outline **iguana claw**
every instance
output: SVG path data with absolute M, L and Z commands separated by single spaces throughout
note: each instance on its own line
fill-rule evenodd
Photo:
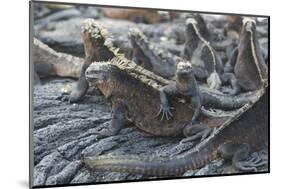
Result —
M 165 116 L 168 121 L 172 116 L 173 118 L 173 115 L 170 110 L 175 108 L 168 106 L 170 105 L 165 104 L 161 104 L 160 106 L 160 110 L 158 112 L 156 116 L 157 118 L 161 113 L 162 115 L 160 120 L 162 121 Z

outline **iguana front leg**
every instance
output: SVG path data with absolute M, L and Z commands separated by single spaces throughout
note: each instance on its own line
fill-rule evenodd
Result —
M 74 103 L 80 101 L 85 95 L 89 87 L 89 84 L 87 80 L 86 81 L 85 72 L 86 70 L 91 63 L 91 58 L 89 57 L 88 56 L 85 60 L 80 73 L 79 79 L 76 84 L 75 88 L 73 90 L 70 94 L 62 94 L 62 96 L 58 97 L 64 101 L 69 101 L 70 103 Z
M 257 167 L 259 167 L 264 165 L 268 162 L 262 159 L 258 160 L 256 158 L 248 159 L 250 153 L 250 149 L 249 145 L 244 143 L 242 144 L 237 144 L 230 142 L 222 144 L 219 148 L 219 152 L 222 157 L 223 158 L 228 159 L 232 159 L 232 163 L 235 168 L 242 171 L 257 171 Z
M 172 109 L 175 109 L 172 107 L 170 107 L 167 96 L 167 94 L 174 94 L 178 91 L 177 90 L 174 83 L 173 84 L 167 85 L 161 88 L 160 89 L 160 99 L 161 103 L 160 105 L 160 109 L 156 116 L 157 118 L 159 115 L 163 115 L 161 117 L 161 122 L 165 116 L 168 121 L 172 116 L 173 116 L 171 112 Z
M 191 102 L 194 104 L 195 108 L 191 121 L 192 124 L 198 117 L 201 111 L 202 104 L 202 100 L 201 99 L 200 94 L 195 94 L 197 95 L 193 95 L 191 98 Z
M 118 134 L 121 129 L 122 129 L 126 122 L 127 121 L 126 116 L 126 107 L 125 103 L 121 102 L 119 102 L 119 103 L 112 106 L 112 113 L 113 111 L 112 117 L 111 124 L 109 128 L 101 131 L 101 135 L 110 136 Z

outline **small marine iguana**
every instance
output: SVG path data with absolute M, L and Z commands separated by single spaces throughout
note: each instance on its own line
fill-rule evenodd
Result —
M 256 158 L 249 159 L 249 153 L 264 148 L 268 142 L 268 89 L 264 88 L 259 90 L 256 94 L 256 99 L 251 103 L 245 105 L 231 117 L 223 123 L 221 127 L 214 131 L 212 133 L 209 137 L 190 150 L 184 155 L 167 159 L 159 158 L 155 157 L 151 158 L 131 155 L 121 155 L 123 156 L 113 155 L 89 156 L 85 155 L 83 158 L 85 165 L 90 169 L 96 171 L 106 171 L 121 172 L 136 173 L 154 176 L 171 176 L 182 175 L 185 171 L 199 168 L 214 160 L 219 158 L 230 159 L 237 170 L 251 172 L 257 171 L 257 167 L 267 164 L 267 160 L 263 160 Z
M 165 116 L 167 120 L 169 120 L 169 116 L 173 116 L 170 110 L 171 109 L 173 108 L 169 106 L 168 98 L 167 100 L 167 94 L 172 95 L 180 94 L 184 96 L 189 96 L 191 97 L 191 101 L 194 105 L 195 109 L 194 113 L 191 119 L 191 123 L 192 123 L 196 120 L 200 113 L 202 105 L 202 99 L 200 91 L 196 80 L 193 72 L 191 64 L 189 62 L 185 63 L 184 62 L 180 62 L 177 66 L 176 75 L 176 81 L 172 81 L 170 84 L 160 88 L 160 93 L 161 107 L 158 114 L 160 115 L 162 112 L 162 116 L 161 121 Z
M 233 90 L 227 92 L 233 95 L 238 93 L 240 90 L 247 91 L 252 91 L 263 87 L 266 82 L 267 84 L 267 69 L 257 37 L 256 28 L 256 24 L 254 20 L 249 18 L 243 18 L 243 24 L 241 32 L 239 46 L 234 51 L 230 62 L 227 66 L 228 66 L 228 73 L 226 73 L 222 76 L 223 80 L 228 81 L 231 83 Z M 231 73 L 234 67 L 234 74 Z

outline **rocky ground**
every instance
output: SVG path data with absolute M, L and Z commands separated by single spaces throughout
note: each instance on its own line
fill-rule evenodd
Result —
M 101 131 L 109 127 L 111 116 L 110 106 L 104 97 L 94 90 L 86 96 L 84 100 L 78 104 L 70 104 L 60 99 L 62 89 L 69 85 L 73 84 L 74 80 L 57 78 L 53 78 L 48 80 L 43 80 L 42 85 L 36 85 L 34 88 L 34 105 L 33 109 L 34 125 L 33 137 L 34 145 L 34 186 L 47 185 L 83 183 L 92 183 L 112 181 L 122 181 L 146 179 L 153 179 L 157 177 L 149 177 L 141 175 L 134 175 L 125 173 L 105 172 L 99 172 L 89 171 L 81 162 L 81 158 L 83 154 L 99 155 L 104 154 L 136 154 L 142 156 L 159 156 L 163 158 L 167 157 L 180 155 L 193 146 L 193 143 L 181 143 L 182 138 L 169 138 L 152 136 L 141 131 L 129 123 L 118 135 L 108 137 L 100 135 Z M 230 161 L 217 160 L 200 169 L 186 172 L 183 176 L 193 176 L 223 174 L 236 173 L 238 172 L 232 169 Z M 262 167 L 258 171 L 265 171 L 268 167 Z

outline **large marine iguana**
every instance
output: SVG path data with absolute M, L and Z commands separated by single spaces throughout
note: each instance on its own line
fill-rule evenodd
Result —
M 216 130 L 206 139 L 188 153 L 182 157 L 165 160 L 158 159 L 142 158 L 135 156 L 109 156 L 105 155 L 96 157 L 86 156 L 83 159 L 86 165 L 94 170 L 111 171 L 138 173 L 152 175 L 179 175 L 190 169 L 196 169 L 220 157 L 232 159 L 233 165 L 240 170 L 247 171 L 255 171 L 257 166 L 264 165 L 265 162 L 248 161 L 247 158 L 251 147 L 253 150 L 259 149 L 267 142 L 268 122 L 268 106 L 267 93 L 263 96 L 264 92 L 268 89 L 262 89 L 252 93 L 252 100 L 241 108 L 224 117 L 214 117 L 212 118 L 201 115 L 198 121 L 211 127 L 221 126 Z M 130 120 L 139 128 L 154 135 L 171 136 L 175 136 L 183 133 L 183 129 L 191 131 L 190 125 L 184 128 L 186 122 L 190 120 L 193 114 L 193 109 L 186 104 L 182 103 L 172 95 L 170 101 L 176 109 L 174 111 L 174 119 L 166 120 L 161 122 L 154 118 L 154 114 L 158 111 L 160 82 L 154 79 L 149 79 L 147 74 L 136 74 L 137 71 L 130 61 L 125 62 L 119 59 L 114 59 L 109 62 L 95 62 L 87 69 L 86 74 L 87 79 L 95 84 L 107 98 L 111 99 L 113 110 L 113 115 L 112 124 L 115 132 L 119 130 L 126 119 Z M 197 133 L 193 133 L 193 139 Z M 260 96 L 264 97 L 259 101 Z

